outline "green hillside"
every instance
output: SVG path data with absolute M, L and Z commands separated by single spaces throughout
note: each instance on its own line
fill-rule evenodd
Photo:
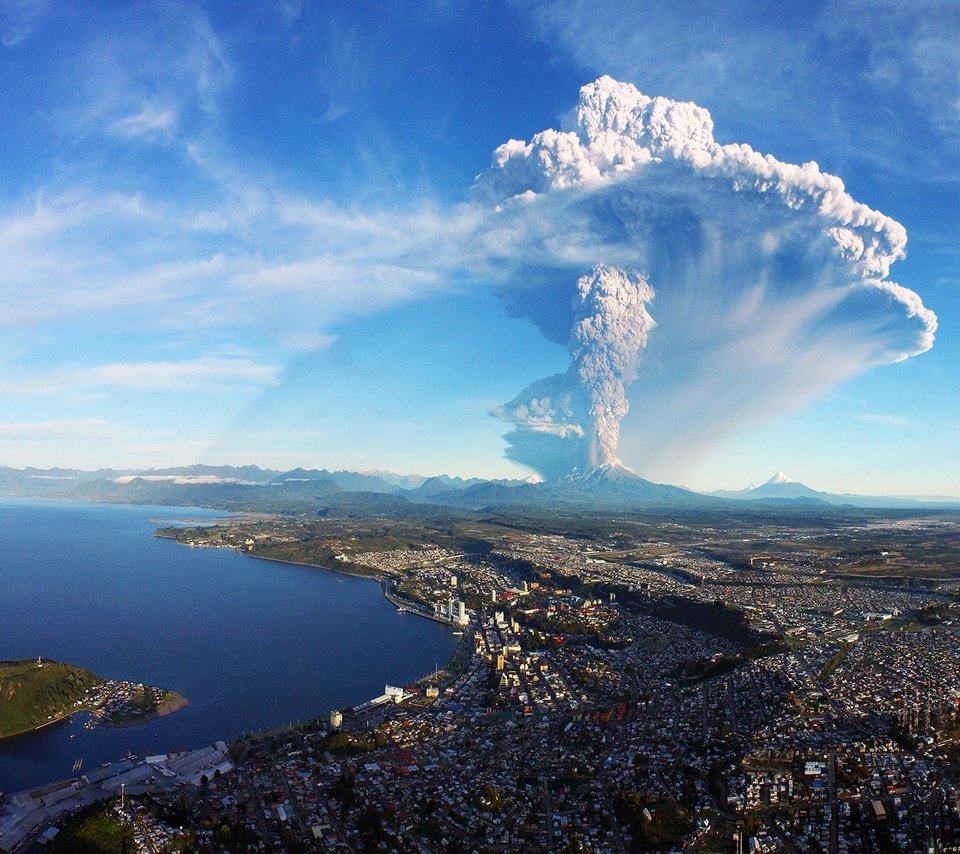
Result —
M 0 661 L 0 738 L 28 731 L 74 711 L 86 691 L 104 681 L 89 669 L 43 659 L 38 667 L 38 660 Z
M 132 825 L 122 821 L 115 811 L 112 804 L 97 803 L 91 806 L 69 821 L 49 847 L 50 854 L 123 854 L 137 849 Z

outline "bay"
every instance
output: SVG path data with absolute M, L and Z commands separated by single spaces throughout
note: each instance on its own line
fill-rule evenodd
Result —
M 330 709 L 361 702 L 382 693 L 385 684 L 404 684 L 447 662 L 458 642 L 447 627 L 396 610 L 383 598 L 377 582 L 314 568 L 258 560 L 228 550 L 192 549 L 152 535 L 159 526 L 223 515 L 193 508 L 106 505 L 56 501 L 0 499 L 0 659 L 49 658 L 85 666 L 106 678 L 128 679 L 175 690 L 189 699 L 189 706 L 176 714 L 135 727 L 119 729 L 84 729 L 81 715 L 22 736 L 0 740 L 0 791 L 12 792 L 70 776 L 75 761 L 81 759 L 85 770 L 132 753 L 159 753 L 181 748 L 193 748 L 253 731 L 326 715 Z

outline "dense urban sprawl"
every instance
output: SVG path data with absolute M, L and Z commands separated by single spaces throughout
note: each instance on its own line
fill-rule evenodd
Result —
M 738 556 L 672 536 L 668 524 L 640 543 L 619 530 L 594 538 L 516 530 L 484 535 L 485 549 L 463 549 L 426 542 L 400 548 L 357 549 L 346 536 L 327 536 L 323 546 L 348 568 L 380 575 L 395 603 L 456 626 L 464 613 L 461 649 L 447 670 L 354 708 L 335 710 L 306 725 L 247 737 L 192 753 L 126 760 L 47 789 L 7 796 L 0 813 L 0 850 L 19 850 L 72 810 L 124 790 L 124 821 L 135 825 L 137 850 L 256 851 L 803 851 L 844 852 L 960 850 L 960 609 L 948 574 L 937 584 L 891 572 L 870 576 L 858 568 L 884 564 L 889 552 L 858 558 L 856 573 L 823 547 L 763 531 L 762 545 L 745 546 Z M 295 524 L 261 522 L 227 531 L 197 531 L 193 545 L 229 545 L 249 552 L 305 540 Z

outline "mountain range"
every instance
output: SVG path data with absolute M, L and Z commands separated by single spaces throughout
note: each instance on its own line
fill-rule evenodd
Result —
M 736 491 L 716 491 L 709 494 L 715 497 L 736 500 L 759 501 L 766 503 L 777 503 L 790 502 L 797 506 L 802 505 L 848 506 L 868 508 L 906 509 L 923 508 L 941 508 L 960 509 L 960 498 L 940 496 L 867 496 L 844 493 L 839 494 L 816 490 L 791 478 L 782 472 L 778 472 L 759 487 L 751 484 L 744 489 Z
M 691 510 L 754 507 L 828 508 L 832 506 L 909 509 L 943 508 L 960 509 L 960 499 L 834 494 L 813 489 L 779 472 L 760 486 L 703 494 L 675 486 L 650 482 L 621 465 L 605 465 L 550 481 L 464 479 L 445 475 L 429 477 L 378 471 L 365 472 L 299 468 L 284 472 L 250 466 L 243 467 L 196 465 L 163 469 L 133 470 L 14 469 L 0 466 L 0 495 L 65 498 L 107 502 L 218 507 L 233 510 L 330 515 L 419 515 L 452 509 L 484 511 L 506 508 L 594 507 L 608 509 L 674 508 Z

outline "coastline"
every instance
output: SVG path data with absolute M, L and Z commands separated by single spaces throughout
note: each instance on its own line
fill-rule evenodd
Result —
M 167 691 L 166 695 L 173 695 L 157 708 L 139 717 L 124 718 L 116 721 L 105 720 L 97 717 L 94 727 L 108 729 L 118 729 L 134 727 L 171 715 L 187 707 L 190 703 L 187 698 L 175 691 Z
M 134 683 L 105 679 L 87 670 L 98 681 L 88 686 L 82 695 L 76 695 L 69 700 L 70 705 L 35 723 L 10 731 L 0 732 L 0 742 L 36 733 L 52 725 L 65 721 L 79 713 L 86 712 L 90 717 L 83 725 L 88 728 L 110 729 L 136 726 L 173 714 L 189 705 L 189 700 L 177 691 Z M 43 665 L 54 670 L 77 670 L 76 666 L 52 660 L 45 660 Z M 44 714 L 37 706 L 30 705 L 31 717 L 37 712 Z M 19 665 L 20 661 L 0 662 L 6 665 Z M 16 687 L 15 683 L 8 686 L 12 693 Z M 14 692 L 7 697 L 15 697 Z
M 338 567 L 255 554 L 233 546 L 231 550 L 240 555 L 257 560 L 321 570 L 354 578 L 377 582 L 381 588 L 382 595 L 401 613 L 410 613 L 416 616 L 454 628 L 453 624 L 435 617 L 427 612 L 424 604 L 411 601 L 409 602 L 389 593 L 388 584 L 396 581 L 393 577 L 373 569 L 368 572 L 353 571 L 345 566 Z M 172 541 L 179 545 L 195 548 L 217 548 L 213 546 L 195 546 L 155 532 L 155 536 Z
M 94 709 L 85 705 L 72 709 L 34 726 L 14 732 L 0 735 L 0 742 L 11 739 L 35 733 L 45 728 L 67 720 L 79 713 L 88 712 L 96 722 L 94 727 L 106 729 L 118 729 L 138 726 L 175 713 L 189 706 L 189 700 L 185 697 L 176 692 L 167 692 L 175 695 L 175 698 L 167 701 L 157 709 L 137 718 L 113 722 L 99 717 Z
M 60 714 L 49 720 L 44 721 L 34 726 L 14 732 L 4 734 L 0 734 L 0 742 L 37 732 L 45 728 L 69 719 L 74 715 L 84 711 L 91 712 L 87 707 L 79 707 Z
M 396 582 L 394 578 L 374 570 L 369 574 L 349 571 L 348 569 L 263 556 L 253 554 L 237 549 L 233 549 L 237 554 L 256 559 L 290 565 L 322 570 L 355 578 L 378 582 L 383 597 L 395 607 L 398 613 L 407 613 L 448 627 L 452 629 L 458 628 L 455 624 L 439 618 L 426 611 L 426 605 L 417 602 L 404 600 L 389 592 L 389 585 Z
M 457 628 L 466 628 L 450 657 L 438 671 L 426 674 L 414 680 L 412 684 L 419 685 L 435 681 L 442 685 L 453 679 L 462 669 L 469 656 L 468 650 L 472 647 L 472 626 L 460 627 L 425 612 L 425 606 L 419 603 L 407 602 L 389 592 L 389 585 L 396 580 L 390 576 L 374 571 L 370 575 L 352 572 L 346 569 L 250 554 L 240 549 L 235 549 L 236 553 L 261 560 L 322 570 L 355 578 L 376 581 L 380 586 L 382 596 L 395 607 L 398 613 L 407 613 L 449 628 L 452 632 Z
M 381 583 L 388 577 L 372 569 L 369 574 L 363 572 L 353 571 L 343 567 L 331 567 L 325 565 L 265 556 L 251 553 L 235 547 L 234 552 L 240 555 L 258 560 L 322 570 L 359 579 L 364 579 Z M 178 545 L 186 545 L 179 542 Z
M 89 706 L 75 706 L 71 703 L 62 705 L 60 712 L 47 721 L 51 708 L 46 708 L 32 719 L 20 719 L 16 734 L 10 731 L 10 739 L 3 742 L 6 762 L 0 775 L 4 784 L 1 788 L 22 788 L 13 784 L 15 779 L 19 779 L 19 770 L 13 764 L 21 759 L 27 763 L 23 773 L 29 768 L 46 769 L 39 763 L 48 761 L 54 773 L 36 775 L 31 770 L 29 782 L 39 784 L 59 776 L 70 767 L 59 769 L 63 758 L 75 759 L 82 754 L 88 762 L 99 762 L 118 757 L 128 749 L 140 753 L 156 753 L 158 748 L 192 746 L 202 743 L 196 737 L 175 735 L 181 731 L 181 718 L 175 718 L 162 725 L 153 719 L 153 715 L 142 715 L 133 721 L 124 722 L 121 733 L 108 735 L 104 719 L 92 722 L 98 727 L 90 733 L 84 726 L 92 710 Z M 407 621 L 407 629 L 400 620 L 398 631 L 398 647 L 409 648 L 411 663 L 417 662 L 408 670 L 403 657 L 398 658 L 396 667 L 380 668 L 386 672 L 383 677 L 375 675 L 372 682 L 368 677 L 369 695 L 362 685 L 358 694 L 346 696 L 341 692 L 331 692 L 310 705 L 306 710 L 284 715 L 281 720 L 286 721 L 322 719 L 328 710 L 340 705 L 346 700 L 356 702 L 365 697 L 380 693 L 384 684 L 393 684 L 394 680 L 415 679 L 431 671 L 435 660 L 447 661 L 453 653 L 459 638 L 451 638 L 448 632 L 425 631 L 423 623 Z M 359 571 L 353 566 L 343 566 L 332 560 L 291 560 L 247 554 L 261 559 L 313 569 L 323 569 L 333 573 L 380 582 L 379 573 Z M 379 605 L 380 595 L 374 595 L 371 588 L 354 588 L 348 584 L 339 584 L 339 588 L 345 591 L 356 590 L 351 594 L 366 603 L 366 610 L 375 614 L 374 623 L 389 622 L 391 626 L 395 623 L 394 611 Z M 283 587 L 282 582 L 291 575 L 278 566 L 271 570 L 266 567 L 257 568 L 255 564 L 250 564 L 244 574 L 251 577 L 259 576 L 260 580 L 255 585 L 255 589 Z M 233 738 L 244 732 L 254 732 L 265 726 L 275 726 L 272 720 L 263 718 L 259 721 L 249 714 L 250 719 L 238 727 L 226 726 L 213 733 L 203 733 L 202 739 Z M 200 699 L 204 716 L 207 712 L 203 696 L 190 696 L 191 709 L 186 710 L 192 728 L 194 719 L 200 715 L 196 702 Z M 156 524 L 145 528 L 139 520 L 132 536 L 139 540 L 146 540 L 154 531 Z M 311 573 L 299 573 L 298 586 L 313 589 L 319 579 Z M 72 500 L 37 502 L 30 499 L 30 504 L 71 507 L 79 503 Z M 163 547 L 155 563 L 161 564 L 165 561 L 175 562 L 175 557 Z M 136 520 L 156 519 L 161 512 L 152 508 L 148 513 L 131 517 Z M 84 712 L 68 726 L 52 727 L 48 726 L 68 719 L 78 712 Z M 425 634 L 431 636 L 425 640 L 427 647 L 407 642 L 405 638 L 419 638 Z M 171 516 L 176 514 L 177 519 L 197 518 L 192 513 L 177 514 L 177 510 L 173 510 Z M 176 687 L 175 681 L 169 677 L 154 684 Z M 122 668 L 121 672 L 137 679 L 137 672 Z M 56 756 L 47 757 L 54 743 L 58 752 Z M 155 728 L 160 730 L 160 741 L 153 741 Z M 174 708 L 166 706 L 163 716 L 174 713 Z M 37 740 L 35 761 L 33 757 L 33 737 Z M 424 655 L 417 652 L 423 647 L 432 650 Z M 164 513 L 159 524 L 167 524 L 167 517 Z M 328 577 L 327 586 L 338 583 Z M 121 524 L 127 525 L 126 517 L 120 517 Z M 115 750 L 111 747 L 115 742 L 122 745 Z M 62 518 L 72 521 L 72 513 Z M 96 656 L 93 663 L 99 663 L 102 659 Z M 65 526 L 57 524 L 56 528 L 61 531 Z M 111 515 L 102 518 L 111 520 L 115 518 Z M 237 553 L 244 554 L 244 549 L 237 549 Z M 98 751 L 104 755 L 90 756 Z M 436 653 L 432 652 L 435 639 Z M 402 667 L 407 673 L 397 672 Z M 69 738 L 75 732 L 75 741 Z M 136 729 L 143 722 L 146 726 Z M 61 519 L 59 515 L 51 518 Z M 81 524 L 84 517 L 79 517 Z M 114 727 L 120 728 L 119 722 Z

